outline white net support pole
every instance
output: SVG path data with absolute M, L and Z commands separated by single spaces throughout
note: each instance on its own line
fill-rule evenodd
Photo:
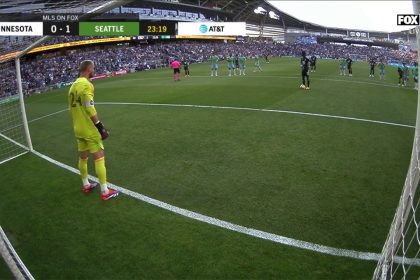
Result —
M 24 96 L 23 91 L 21 73 L 20 62 L 20 58 L 17 57 L 15 60 L 16 76 L 18 88 L 19 99 L 20 107 L 25 135 L 26 140 L 29 151 L 33 151 L 32 141 L 30 135 L 26 112 L 24 100 Z
M 6 264 L 9 268 L 15 278 L 19 280 L 33 280 L 34 278 L 24 264 L 14 249 L 3 230 L 0 225 L 0 253 L 4 260 Z

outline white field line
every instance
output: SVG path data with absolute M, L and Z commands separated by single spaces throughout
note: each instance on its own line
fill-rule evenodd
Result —
M 364 260 L 378 261 L 380 254 L 367 252 L 361 252 L 352 250 L 336 248 L 294 239 L 250 228 L 245 227 L 215 218 L 207 216 L 175 206 L 169 204 L 140 194 L 110 183 L 110 186 L 121 191 L 125 194 L 142 201 L 186 217 L 220 227 L 248 235 L 282 244 L 326 254 L 337 256 L 347 257 Z M 102 105 L 130 105 L 153 106 L 178 107 L 208 108 L 213 109 L 222 109 L 241 110 L 284 113 L 306 115 L 349 120 L 368 122 L 389 125 L 413 128 L 413 126 L 395 123 L 347 117 L 319 114 L 300 112 L 279 110 L 248 108 L 219 106 L 201 105 L 167 104 L 137 103 L 109 103 L 96 103 Z M 53 159 L 36 151 L 33 151 L 34 154 L 58 166 L 77 174 L 79 174 L 78 170 Z M 405 259 L 405 263 L 409 264 L 420 265 L 420 259 Z M 10 141 L 23 148 L 27 149 L 27 147 L 0 133 L 0 136 Z M 66 111 L 66 109 L 31 120 L 31 122 Z M 402 257 L 397 257 L 398 263 L 403 261 Z M 96 177 L 90 176 L 91 180 L 98 181 Z
M 247 235 L 281 244 L 325 254 L 342 257 L 346 257 L 363 260 L 374 261 L 378 261 L 381 255 L 377 253 L 365 252 L 336 248 L 290 238 L 275 234 L 239 225 L 198 213 L 172 205 L 113 184 L 109 183 L 110 187 L 120 191 L 124 194 L 136 199 L 188 218 L 229 230 Z M 76 174 L 80 174 L 78 169 L 72 167 L 51 158 L 43 154 L 33 150 L 34 154 L 43 159 L 51 163 Z M 407 264 L 420 266 L 420 259 L 411 259 L 400 257 L 396 257 L 395 260 L 400 263 L 403 261 Z M 98 178 L 90 175 L 89 179 L 98 182 Z
M 380 254 L 376 253 L 356 251 L 331 247 L 309 242 L 298 240 L 259 230 L 242 226 L 201 214 L 185 209 L 163 202 L 113 184 L 109 183 L 110 187 L 120 191 L 129 196 L 139 200 L 169 211 L 189 218 L 236 232 L 282 244 L 298 248 L 331 255 L 336 256 L 353 258 L 363 260 L 378 261 L 380 257 Z M 51 158 L 34 150 L 33 153 L 39 157 L 51 163 L 67 170 L 73 173 L 80 175 L 79 170 Z M 420 266 L 420 259 L 409 259 L 401 257 L 395 257 L 396 261 L 401 263 L 403 261 L 407 264 Z M 0 136 L 23 148 L 28 149 L 27 147 L 0 133 Z M 93 176 L 89 176 L 90 179 L 97 182 L 99 179 Z
M 395 126 L 411 128 L 415 128 L 415 126 L 404 124 L 382 121 L 359 118 L 340 116 L 324 114 L 312 113 L 303 112 L 295 111 L 282 110 L 272 109 L 260 109 L 256 108 L 236 107 L 224 106 L 202 105 L 174 104 L 147 103 L 123 102 L 99 102 L 95 104 L 102 105 L 129 105 L 150 106 L 173 107 L 183 107 L 198 108 L 217 109 L 234 110 L 251 111 L 268 112 L 279 113 L 292 114 L 312 116 L 329 118 L 350 120 L 355 121 L 366 122 L 380 124 Z
M 11 271 L 16 279 L 27 279 L 34 280 L 34 278 L 24 264 L 8 239 L 6 235 L 1 226 L 0 227 L 0 251 L 6 263 L 10 267 Z
M 199 108 L 216 109 L 235 110 L 265 112 L 279 113 L 292 114 L 312 116 L 328 118 L 349 120 L 356 121 L 372 123 L 394 126 L 410 128 L 415 128 L 415 126 L 404 124 L 375 120 L 360 118 L 341 116 L 325 114 L 303 112 L 297 111 L 281 110 L 273 109 L 253 108 L 241 107 L 221 106 L 205 105 L 183 104 L 175 104 L 153 103 L 147 103 L 125 102 L 97 102 L 96 105 L 127 105 L 150 106 L 173 107 L 182 107 Z M 27 121 L 30 123 L 64 112 L 69 110 L 68 109 L 64 109 Z M 13 127 L 0 132 L 5 132 L 13 128 Z M 17 125 L 17 127 L 22 125 Z

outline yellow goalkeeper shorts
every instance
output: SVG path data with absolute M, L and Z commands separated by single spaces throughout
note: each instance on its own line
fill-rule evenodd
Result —
M 88 151 L 91 153 L 95 153 L 99 151 L 104 149 L 104 146 L 102 141 L 100 137 L 91 137 L 87 138 L 77 138 L 78 150 L 79 152 Z

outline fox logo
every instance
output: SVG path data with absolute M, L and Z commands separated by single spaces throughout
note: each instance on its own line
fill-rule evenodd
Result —
M 419 21 L 420 17 L 419 15 L 415 15 L 411 14 L 412 15 L 397 15 L 397 25 L 408 25 L 415 26 L 419 25 Z

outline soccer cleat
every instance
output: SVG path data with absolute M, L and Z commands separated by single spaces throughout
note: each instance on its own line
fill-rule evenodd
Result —
M 102 194 L 101 196 L 103 201 L 105 201 L 115 197 L 119 196 L 120 192 L 120 191 L 115 190 L 111 189 L 110 188 L 108 194 Z
M 90 184 L 84 187 L 83 190 L 84 193 L 89 193 L 93 191 L 98 185 L 97 183 L 90 183 Z
M 310 87 L 305 87 L 305 90 L 310 90 Z

